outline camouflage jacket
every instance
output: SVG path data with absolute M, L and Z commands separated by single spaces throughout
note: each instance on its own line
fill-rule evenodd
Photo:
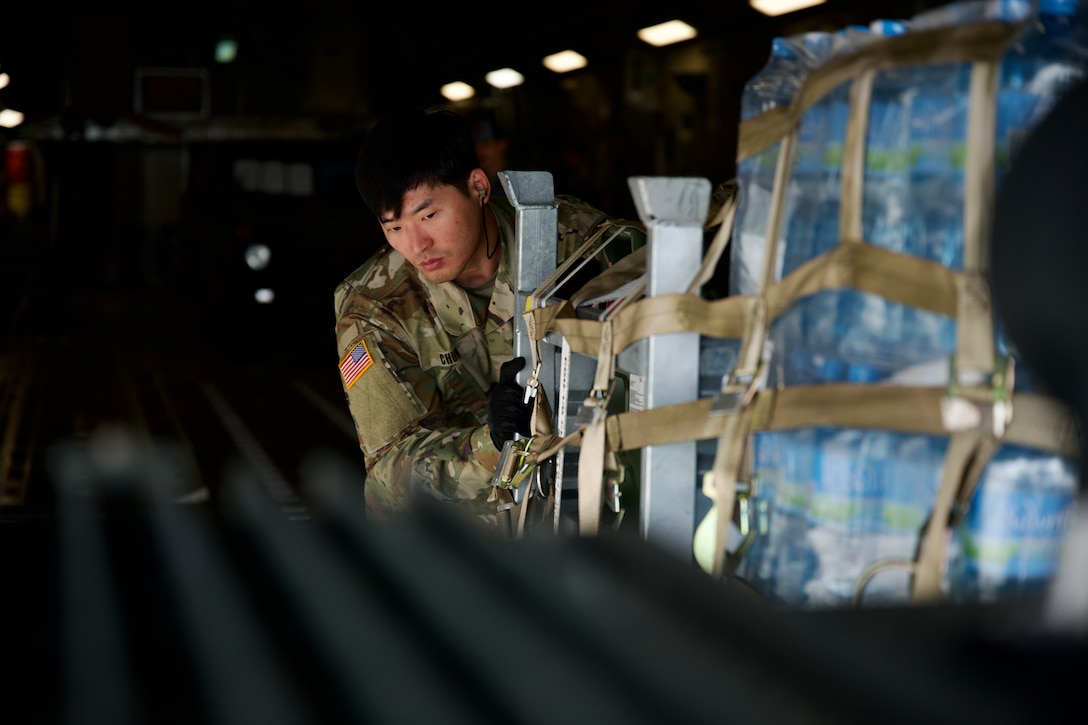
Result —
M 512 358 L 515 303 L 512 269 L 508 266 L 513 254 L 515 211 L 508 201 L 494 196 L 488 203 L 498 223 L 502 252 L 484 326 L 477 324 L 466 290 L 454 283 L 429 283 L 400 253 L 386 246 L 337 286 L 334 295 L 341 378 L 367 468 L 366 496 L 368 516 L 379 520 L 407 509 L 413 496 L 423 493 L 461 506 L 465 512 L 487 521 L 497 520 L 498 503 L 490 482 L 500 454 L 491 442 L 487 419 L 487 395 L 502 363 Z M 571 196 L 558 196 L 558 258 L 579 247 L 590 232 L 608 218 L 603 212 Z

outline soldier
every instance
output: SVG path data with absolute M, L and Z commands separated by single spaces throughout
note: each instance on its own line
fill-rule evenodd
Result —
M 364 141 L 357 160 L 356 181 L 363 200 L 379 221 L 388 244 L 345 279 L 334 291 L 341 378 L 367 467 L 365 494 L 368 518 L 385 522 L 408 510 L 414 496 L 427 495 L 449 503 L 505 533 L 509 492 L 490 485 L 504 441 L 529 433 L 531 406 L 521 403 L 522 390 L 514 378 L 527 362 L 513 356 L 515 301 L 511 264 L 515 213 L 509 201 L 493 192 L 489 175 L 481 168 L 467 121 L 450 109 L 438 108 L 391 115 L 378 123 Z M 572 251 L 609 216 L 574 197 L 558 196 L 558 250 Z

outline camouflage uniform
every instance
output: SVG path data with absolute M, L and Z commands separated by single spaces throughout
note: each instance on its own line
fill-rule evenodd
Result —
M 497 379 L 500 365 L 513 357 L 514 303 L 513 270 L 508 266 L 513 253 L 515 211 L 507 200 L 493 196 L 488 205 L 497 220 L 502 251 L 484 327 L 477 324 L 467 291 L 453 282 L 432 284 L 399 253 L 386 246 L 336 287 L 337 342 L 342 380 L 367 467 L 366 498 L 368 517 L 382 521 L 409 508 L 411 498 L 420 492 L 457 505 L 467 513 L 498 526 L 499 491 L 489 485 L 500 454 L 491 442 L 487 418 L 488 389 Z M 609 217 L 574 197 L 558 196 L 559 257 L 578 247 L 592 229 Z

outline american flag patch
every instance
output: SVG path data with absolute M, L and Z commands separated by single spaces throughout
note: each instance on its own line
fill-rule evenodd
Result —
M 360 340 L 343 359 L 338 365 L 346 388 L 350 388 L 373 363 L 372 359 L 364 341 Z

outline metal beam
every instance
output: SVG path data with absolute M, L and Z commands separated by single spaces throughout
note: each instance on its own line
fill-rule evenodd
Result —
M 700 178 L 631 177 L 629 184 L 637 210 L 647 229 L 647 296 L 687 292 L 700 265 L 703 249 L 703 227 L 709 205 L 711 186 L 708 180 Z M 696 441 L 644 447 L 641 458 L 640 511 L 640 534 L 647 541 L 687 561 L 691 561 L 695 521 L 696 477 Z M 699 357 L 699 334 L 694 332 L 679 332 L 655 336 L 639 342 L 638 371 L 631 373 L 632 399 L 640 386 L 644 392 L 644 407 L 653 408 L 695 400 L 698 396 Z

